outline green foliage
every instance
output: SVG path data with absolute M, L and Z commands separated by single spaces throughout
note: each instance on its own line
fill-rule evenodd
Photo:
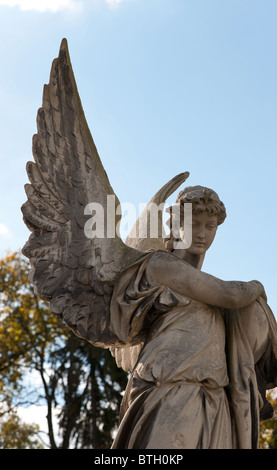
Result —
M 68 327 L 50 312 L 48 305 L 38 299 L 28 279 L 29 265 L 19 253 L 12 253 L 0 261 L 0 402 L 6 404 L 0 410 L 5 418 L 8 413 L 13 421 L 9 423 L 17 424 L 17 429 L 21 428 L 21 435 L 24 436 L 24 424 L 15 421 L 13 412 L 19 405 L 38 404 L 46 404 L 49 444 L 50 448 L 108 448 L 112 441 L 112 435 L 118 421 L 119 407 L 127 379 L 125 372 L 117 368 L 110 352 L 93 346 L 75 336 Z M 59 441 L 54 431 L 53 420 L 54 412 L 59 410 L 58 419 Z M 3 434 L 10 421 L 0 417 Z M 34 385 L 28 378 L 35 374 L 39 379 L 39 384 Z M 29 427 L 30 434 L 34 434 L 35 428 Z M 6 441 L 1 440 L 2 446 L 8 445 Z M 12 445 L 19 445 L 15 438 Z

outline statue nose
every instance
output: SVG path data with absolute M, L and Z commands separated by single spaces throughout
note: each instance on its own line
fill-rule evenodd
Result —
M 197 233 L 197 237 L 203 239 L 205 238 L 205 231 L 203 229 L 199 229 L 199 231 Z

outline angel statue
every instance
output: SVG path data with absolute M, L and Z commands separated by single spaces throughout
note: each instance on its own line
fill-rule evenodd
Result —
M 37 112 L 37 133 L 33 139 L 34 162 L 27 162 L 27 173 L 31 184 L 26 185 L 27 202 L 22 206 L 23 218 L 31 234 L 22 251 L 32 266 L 30 277 L 40 298 L 50 302 L 50 308 L 80 337 L 98 347 L 109 348 L 119 366 L 130 373 L 121 407 L 120 424 L 111 449 L 258 449 L 259 422 L 273 416 L 273 409 L 266 397 L 266 391 L 277 386 L 277 330 L 275 318 L 268 305 L 263 285 L 257 281 L 224 281 L 202 271 L 204 257 L 226 215 L 225 207 L 214 190 L 200 186 L 186 187 L 179 193 L 175 204 L 180 210 L 182 222 L 185 203 L 192 207 L 191 244 L 184 248 L 177 243 L 184 240 L 184 222 L 177 235 L 172 228 L 174 211 L 170 209 L 170 234 L 165 238 L 160 228 L 157 237 L 128 236 L 124 243 L 117 230 L 112 230 L 120 220 L 120 205 L 103 167 L 86 121 L 72 70 L 66 39 L 61 44 L 59 56 L 52 64 L 49 84 L 44 87 L 42 107 Z M 84 228 L 93 214 L 86 209 L 91 202 L 104 208 L 103 235 L 87 236 Z M 168 181 L 153 197 L 149 203 L 163 204 L 188 177 L 190 173 L 185 172 Z M 147 208 L 139 217 L 134 230 L 149 223 Z M 107 206 L 107 196 L 116 199 L 115 210 Z

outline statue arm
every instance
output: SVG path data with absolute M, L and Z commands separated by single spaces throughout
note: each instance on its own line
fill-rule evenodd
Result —
M 234 309 L 235 308 L 242 308 L 252 303 L 260 296 L 265 296 L 263 285 L 257 281 L 241 282 L 243 281 L 225 281 L 208 274 L 200 271 L 187 263 L 176 257 L 164 252 L 157 252 L 149 261 L 146 271 L 146 275 L 148 280 L 151 285 L 163 285 L 184 296 L 209 305 L 213 305 L 219 307 Z

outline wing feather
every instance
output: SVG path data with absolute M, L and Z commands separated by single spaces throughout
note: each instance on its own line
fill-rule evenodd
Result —
M 43 197 L 44 201 L 48 203 L 52 207 L 60 214 L 64 213 L 63 212 L 63 205 L 58 198 L 54 196 L 49 187 L 43 179 L 41 174 L 38 168 L 38 165 L 33 162 L 28 162 L 26 168 L 29 179 L 32 183 L 32 187 L 35 189 L 37 193 Z

